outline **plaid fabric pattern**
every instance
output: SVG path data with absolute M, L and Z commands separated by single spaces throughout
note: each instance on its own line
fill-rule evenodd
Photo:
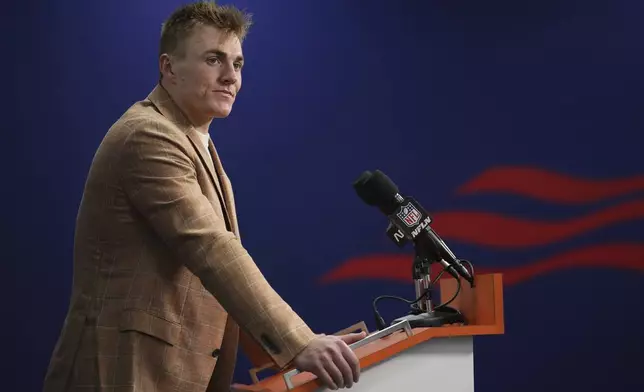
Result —
M 162 87 L 158 85 L 145 100 L 135 103 L 110 129 L 98 149 L 91 166 L 77 218 L 74 252 L 74 277 L 69 309 L 45 378 L 44 392 L 92 391 L 115 392 L 209 392 L 229 390 L 238 342 L 238 325 L 266 350 L 278 366 L 286 366 L 314 337 L 313 332 L 270 286 L 240 241 L 232 188 L 214 145 L 210 144 L 211 161 L 197 134 Z

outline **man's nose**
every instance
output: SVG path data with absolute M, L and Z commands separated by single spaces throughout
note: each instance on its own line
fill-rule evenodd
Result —
M 227 85 L 235 84 L 237 81 L 237 74 L 232 66 L 226 66 L 221 75 L 220 76 L 220 80 L 222 84 Z

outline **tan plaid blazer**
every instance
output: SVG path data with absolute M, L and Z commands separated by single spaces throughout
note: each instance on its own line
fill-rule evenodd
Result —
M 235 361 L 240 327 L 267 351 L 278 366 L 285 366 L 313 339 L 314 334 L 271 287 L 240 242 L 231 185 L 212 142 L 209 147 L 211 160 L 197 133 L 161 86 L 157 85 L 146 100 L 135 103 L 110 129 L 98 149 L 91 166 L 79 210 L 75 235 L 73 288 L 69 308 L 61 334 L 56 344 L 44 382 L 44 392 L 92 391 L 117 392 L 196 392 L 229 390 Z

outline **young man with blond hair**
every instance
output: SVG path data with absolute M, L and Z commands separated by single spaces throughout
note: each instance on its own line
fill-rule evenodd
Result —
M 231 6 L 222 6 L 209 2 L 199 2 L 178 8 L 163 25 L 159 58 L 160 81 L 146 99 L 132 105 L 108 131 L 92 162 L 78 214 L 75 239 L 73 288 L 69 309 L 46 376 L 44 392 L 93 391 L 128 392 L 212 392 L 229 390 L 236 360 L 239 326 L 261 346 L 279 367 L 290 365 L 315 374 L 331 389 L 350 387 L 358 380 L 360 371 L 357 358 L 347 345 L 364 337 L 358 333 L 338 337 L 315 334 L 268 283 L 240 241 L 232 188 L 208 131 L 213 119 L 227 117 L 241 88 L 243 63 L 242 43 L 251 24 L 250 16 Z

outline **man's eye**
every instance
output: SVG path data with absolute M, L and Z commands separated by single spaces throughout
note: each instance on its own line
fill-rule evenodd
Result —
M 206 59 L 206 61 L 207 63 L 212 65 L 213 64 L 217 64 L 219 61 L 219 59 L 215 57 L 210 57 Z
M 243 66 L 244 65 L 240 62 L 236 62 L 235 64 L 234 62 L 234 66 L 236 70 L 240 70 Z

